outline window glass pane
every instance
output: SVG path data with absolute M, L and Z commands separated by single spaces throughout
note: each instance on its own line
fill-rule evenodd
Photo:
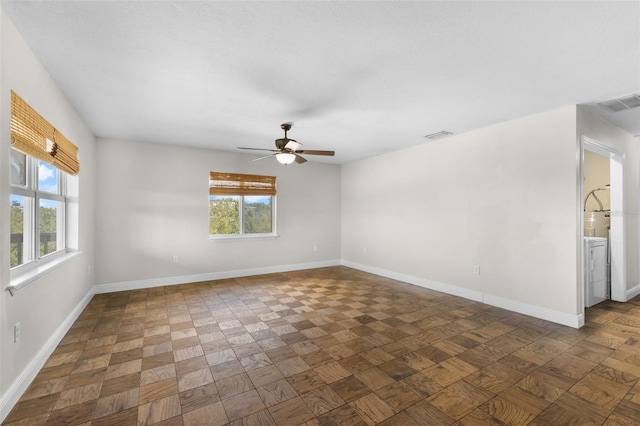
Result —
M 212 235 L 239 234 L 240 232 L 240 224 L 239 219 L 240 209 L 239 205 L 241 196 L 210 196 L 210 214 L 209 233 Z
M 38 190 L 44 191 L 52 193 L 59 193 L 58 186 L 58 177 L 59 179 L 58 169 L 51 165 L 42 161 L 38 161 Z
M 272 233 L 272 210 L 271 206 L 272 196 L 245 196 L 243 200 L 243 225 L 245 234 L 262 233 Z
M 40 199 L 40 207 L 39 211 L 40 225 L 40 247 L 39 249 L 40 257 L 56 251 L 57 247 L 58 213 L 58 202 L 54 200 Z
M 12 194 L 10 198 L 10 267 L 12 268 L 23 264 L 32 260 L 29 230 L 31 221 L 29 212 L 33 205 L 32 198 Z
M 14 185 L 26 186 L 27 184 L 26 178 L 27 174 L 26 170 L 27 168 L 27 156 L 21 152 L 11 149 L 11 184 Z

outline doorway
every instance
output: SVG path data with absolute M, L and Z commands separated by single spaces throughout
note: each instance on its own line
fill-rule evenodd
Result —
M 580 170 L 580 224 L 579 228 L 580 264 L 584 268 L 584 240 L 585 234 L 584 217 L 585 201 L 584 197 L 585 191 L 585 172 L 584 168 L 586 151 L 608 159 L 610 189 L 606 192 L 609 192 L 610 224 L 609 242 L 610 252 L 610 276 L 611 300 L 622 302 L 627 302 L 626 287 L 626 261 L 625 238 L 624 189 L 624 155 L 614 149 L 588 137 L 582 136 L 581 141 Z M 584 313 L 585 305 L 584 297 L 585 285 L 585 277 L 582 267 L 580 271 L 579 311 Z

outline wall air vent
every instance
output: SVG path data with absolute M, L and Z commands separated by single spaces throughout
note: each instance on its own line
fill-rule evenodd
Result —
M 429 139 L 430 140 L 440 139 L 441 138 L 446 137 L 453 134 L 453 133 L 446 131 L 442 130 L 442 131 L 426 135 L 425 138 Z
M 612 112 L 618 112 L 626 110 L 640 106 L 640 93 L 633 94 L 621 97 L 597 103 L 599 106 L 603 107 Z

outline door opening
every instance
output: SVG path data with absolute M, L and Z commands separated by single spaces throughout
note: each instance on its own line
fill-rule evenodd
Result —
M 608 159 L 609 187 L 595 193 L 609 203 L 609 217 L 610 231 L 608 232 L 610 256 L 609 266 L 610 270 L 610 296 L 613 301 L 627 302 L 626 281 L 625 225 L 624 204 L 624 155 L 609 147 L 595 140 L 582 136 L 581 141 L 580 172 L 580 204 L 579 208 L 581 221 L 579 234 L 580 260 L 579 264 L 583 266 L 580 271 L 579 311 L 584 312 L 585 302 L 585 281 L 584 266 L 585 252 L 584 237 L 589 237 L 591 232 L 589 226 L 585 226 L 585 216 L 584 212 L 588 207 L 588 203 L 593 203 L 593 200 L 585 200 L 585 193 L 589 194 L 592 190 L 599 191 L 599 185 L 595 188 L 585 187 L 585 155 L 595 154 Z M 606 204 L 594 208 L 594 210 L 606 211 Z M 601 204 L 601 199 L 597 200 Z M 608 199 L 604 198 L 608 195 Z

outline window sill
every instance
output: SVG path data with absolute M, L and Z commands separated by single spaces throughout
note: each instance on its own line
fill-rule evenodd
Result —
M 10 279 L 10 284 L 6 288 L 10 293 L 13 296 L 58 267 L 63 264 L 66 263 L 81 253 L 78 251 L 69 251 L 63 255 L 20 273 Z
M 276 234 L 258 234 L 254 235 L 248 234 L 242 235 L 209 235 L 209 241 L 241 240 L 252 239 L 274 239 L 280 236 Z

